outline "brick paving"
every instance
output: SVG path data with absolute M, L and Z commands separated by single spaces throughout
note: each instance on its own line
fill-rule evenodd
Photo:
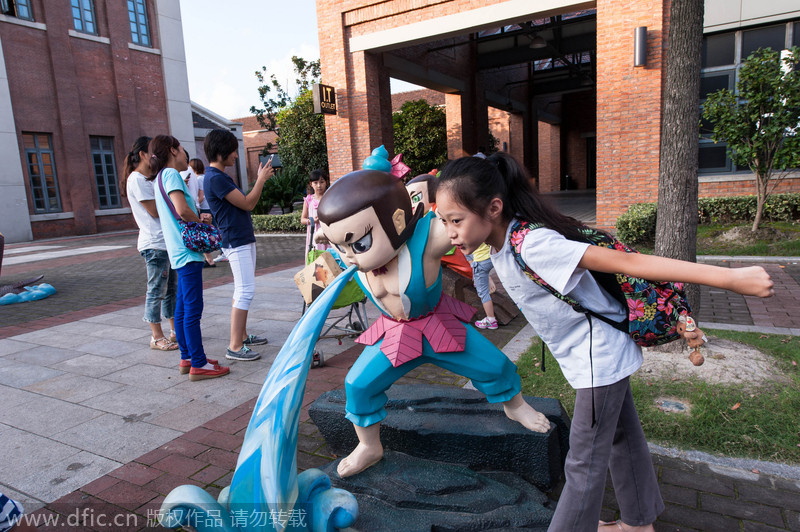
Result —
M 251 398 L 68 493 L 35 509 L 34 515 L 65 518 L 85 509 L 81 523 L 73 523 L 73 530 L 147 530 L 154 527 L 151 519 L 168 492 L 182 484 L 195 484 L 216 497 L 221 489 L 230 484 L 239 449 L 256 398 Z M 708 465 L 709 457 L 676 457 L 655 448 L 653 455 L 667 509 L 657 524 L 656 530 L 800 530 L 800 477 L 784 480 L 779 473 Z M 135 249 L 135 236 L 132 232 L 36 243 L 78 247 L 89 245 L 128 245 L 124 249 L 3 267 L 0 284 L 43 272 L 60 293 L 37 303 L 0 307 L 0 340 L 26 333 L 141 306 L 145 282 L 143 263 Z M 791 312 L 800 300 L 800 267 L 795 263 L 765 264 L 775 280 L 778 297 L 764 301 L 715 290 L 704 290 L 700 321 L 733 326 L 771 328 L 783 331 L 800 330 L 800 324 Z M 362 348 L 354 346 L 329 359 L 324 367 L 310 370 L 300 421 L 298 448 L 298 469 L 321 466 L 336 458 L 308 417 L 307 406 L 323 392 L 341 387 L 345 375 Z M 259 275 L 265 276 L 301 265 L 302 236 L 272 236 L 259 239 Z M 464 386 L 466 379 L 427 364 L 409 373 L 401 383 L 421 382 L 438 385 Z M 505 327 L 484 333 L 497 345 L 504 345 L 524 327 L 524 319 L 519 317 Z M 206 289 L 232 282 L 228 265 L 220 264 L 216 268 L 203 270 Z M 111 527 L 86 520 L 86 516 L 100 515 L 134 516 L 136 521 Z M 613 495 L 607 498 L 603 517 L 612 519 L 616 510 Z M 66 527 L 39 526 L 39 530 L 70 530 Z M 740 263 L 717 261 L 720 265 L 735 266 Z M 558 497 L 558 488 L 550 496 Z M 6 249 L 25 247 L 19 244 Z

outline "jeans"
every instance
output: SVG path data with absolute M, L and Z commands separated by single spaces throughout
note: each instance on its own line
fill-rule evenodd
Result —
M 175 271 L 171 268 L 167 251 L 156 249 L 147 249 L 140 252 L 146 263 L 147 275 L 147 290 L 146 295 L 144 321 L 150 323 L 160 323 L 162 318 L 171 319 L 175 316 L 176 296 L 177 288 L 176 284 L 177 276 Z
M 191 366 L 197 368 L 205 366 L 207 362 L 202 343 L 202 337 L 200 323 L 203 310 L 203 287 L 202 278 L 203 262 L 191 262 L 181 268 L 177 269 L 178 280 L 177 285 L 177 299 L 175 315 L 175 331 L 180 350 L 182 360 L 191 360 Z
M 489 278 L 489 274 L 493 267 L 491 259 L 472 263 L 474 285 L 478 295 L 482 303 L 485 303 L 491 300 Z

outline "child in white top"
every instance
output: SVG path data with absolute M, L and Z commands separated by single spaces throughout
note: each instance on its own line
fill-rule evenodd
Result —
M 628 378 L 642 363 L 641 350 L 628 335 L 599 320 L 591 321 L 529 279 L 516 262 L 509 244 L 509 231 L 516 218 L 544 225 L 529 232 L 521 244 L 521 257 L 549 285 L 594 311 L 620 321 L 626 317 L 624 310 L 594 279 L 590 271 L 627 274 L 645 279 L 699 283 L 761 297 L 773 296 L 772 281 L 762 267 L 724 268 L 641 254 L 630 254 L 581 242 L 578 221 L 556 212 L 533 189 L 524 169 L 509 155 L 497 152 L 485 160 L 469 156 L 451 162 L 442 172 L 437 191 L 437 210 L 452 242 L 466 254 L 475 251 L 484 241 L 493 248 L 492 263 L 503 285 L 553 353 L 569 383 L 576 389 L 576 399 L 570 434 L 570 448 L 565 465 L 566 481 L 549 530 L 595 530 L 598 524 L 607 472 L 610 468 L 621 517 L 612 530 L 653 531 L 652 524 L 664 508 L 646 442 L 631 395 Z M 596 419 L 592 419 L 592 402 L 596 408 Z M 687 340 L 695 340 L 691 333 L 686 333 Z
M 144 318 L 151 328 L 150 348 L 165 351 L 178 349 L 178 345 L 173 338 L 166 338 L 161 325 L 162 317 L 167 319 L 174 332 L 174 316 L 176 303 L 177 281 L 176 273 L 170 266 L 167 250 L 155 202 L 155 195 L 153 181 L 148 179 L 151 174 L 148 147 L 151 138 L 143 135 L 135 141 L 123 164 L 123 173 L 124 179 L 121 187 L 130 204 L 131 211 L 139 229 L 137 249 L 145 260 L 147 272 L 147 287 Z
M 310 251 L 312 244 L 314 249 L 321 250 L 327 250 L 330 246 L 324 243 L 313 243 L 313 234 L 320 228 L 317 213 L 317 209 L 321 198 L 329 185 L 329 178 L 323 170 L 318 169 L 312 171 L 309 176 L 309 190 L 313 193 L 310 193 L 304 198 L 303 209 L 301 216 L 301 224 L 307 225 L 306 252 Z

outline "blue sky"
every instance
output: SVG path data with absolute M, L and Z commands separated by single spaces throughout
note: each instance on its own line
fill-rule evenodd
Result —
M 257 81 L 253 73 L 264 65 L 270 73 L 275 73 L 286 87 L 286 80 L 293 80 L 290 58 L 295 55 L 308 59 L 318 59 L 319 55 L 315 0 L 235 0 L 224 2 L 217 0 L 180 0 L 191 100 L 227 118 L 237 118 L 249 115 L 249 106 L 258 104 Z
M 190 93 L 193 101 L 229 119 L 248 116 L 250 107 L 260 104 L 257 91 L 258 84 L 254 72 L 266 65 L 268 73 L 274 73 L 285 87 L 293 88 L 293 75 L 290 58 L 294 55 L 310 60 L 319 58 L 319 50 L 315 0 L 231 0 L 227 2 L 216 0 L 180 0 Z M 418 87 L 393 80 L 392 91 L 412 90 Z

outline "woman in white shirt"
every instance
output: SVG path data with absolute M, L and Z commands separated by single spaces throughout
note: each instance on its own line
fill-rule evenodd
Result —
M 143 320 L 149 324 L 151 329 L 150 347 L 157 350 L 168 351 L 177 349 L 178 345 L 173 338 L 166 338 L 161 325 L 162 317 L 167 319 L 174 331 L 174 316 L 176 301 L 176 272 L 171 268 L 156 207 L 153 181 L 147 179 L 151 174 L 148 152 L 149 137 L 143 136 L 138 138 L 125 158 L 123 171 L 124 181 L 121 187 L 129 201 L 131 210 L 139 229 L 137 249 L 145 260 L 147 271 L 147 288 Z

